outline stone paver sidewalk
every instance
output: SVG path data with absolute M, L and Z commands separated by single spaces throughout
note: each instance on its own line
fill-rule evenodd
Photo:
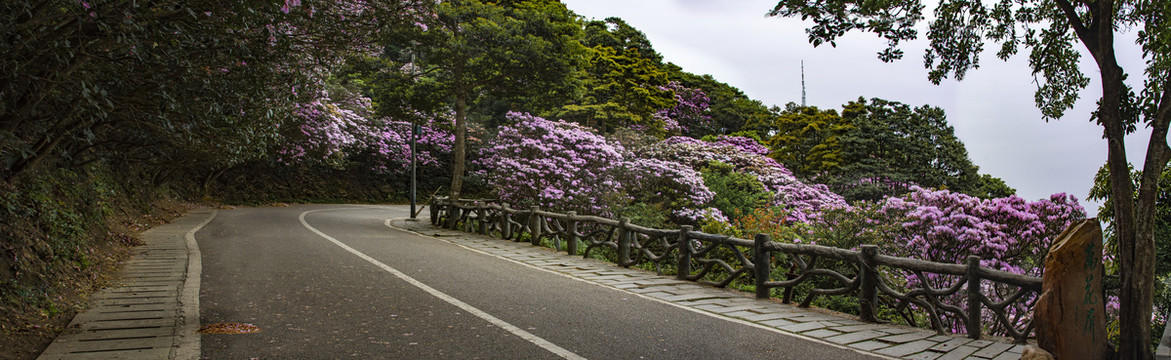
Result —
M 746 293 L 716 288 L 642 270 L 618 267 L 611 263 L 554 252 L 548 249 L 486 236 L 433 227 L 426 219 L 418 221 L 402 220 L 391 221 L 395 227 L 438 238 L 492 255 L 680 306 L 747 323 L 826 344 L 890 358 L 911 359 L 968 359 L 995 360 L 1020 359 L 1024 346 L 1001 341 L 973 340 L 963 337 L 936 334 L 932 331 L 893 325 L 864 323 L 841 315 L 828 314 L 781 303 L 775 300 L 759 300 Z
M 76 315 L 69 325 L 40 356 L 38 360 L 57 359 L 196 359 L 199 353 L 198 312 L 199 251 L 192 235 L 215 216 L 214 210 L 202 209 L 193 211 L 170 223 L 153 228 L 140 235 L 146 245 L 134 248 L 134 254 L 124 268 L 118 285 L 105 289 L 92 297 L 89 303 L 90 308 Z

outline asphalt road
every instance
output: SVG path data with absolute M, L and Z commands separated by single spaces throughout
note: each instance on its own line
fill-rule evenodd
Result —
M 251 334 L 208 334 L 202 336 L 202 357 L 208 359 L 546 359 L 569 358 L 606 359 L 865 359 L 866 355 L 714 317 L 486 255 L 440 240 L 386 227 L 385 219 L 406 217 L 406 206 L 315 205 L 280 208 L 246 208 L 221 211 L 215 219 L 196 234 L 203 260 L 200 295 L 201 324 L 239 322 L 257 325 L 262 331 Z

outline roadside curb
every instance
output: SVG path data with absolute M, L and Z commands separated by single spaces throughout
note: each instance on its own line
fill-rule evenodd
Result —
M 217 216 L 215 209 L 197 209 L 171 222 L 145 231 L 140 235 L 146 245 L 135 248 L 134 253 L 124 268 L 117 285 L 102 290 L 90 299 L 87 310 L 80 312 L 37 359 L 198 359 L 200 346 L 198 293 L 201 270 L 201 256 L 193 234 Z
M 719 318 L 765 329 L 778 333 L 882 358 L 915 359 L 947 359 L 1010 360 L 1020 359 L 1024 346 L 995 340 L 974 340 L 952 335 L 940 335 L 932 331 L 901 326 L 866 323 L 836 315 L 818 312 L 774 301 L 754 299 L 745 294 L 686 281 L 640 269 L 619 267 L 611 263 L 550 251 L 528 245 L 487 236 L 435 227 L 428 221 L 409 221 L 400 218 L 387 220 L 387 225 L 393 228 L 445 241 L 486 254 L 594 284 L 629 292 L 638 296 L 666 303 Z

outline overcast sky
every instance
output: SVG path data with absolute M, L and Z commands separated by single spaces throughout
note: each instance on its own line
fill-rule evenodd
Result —
M 947 80 L 940 85 L 933 85 L 927 80 L 922 58 L 925 40 L 904 44 L 905 59 L 892 63 L 882 63 L 876 56 L 886 42 L 869 33 L 852 33 L 837 41 L 837 47 L 809 45 L 804 30 L 809 24 L 793 18 L 769 18 L 763 15 L 777 4 L 776 0 L 562 0 L 573 12 L 591 19 L 620 18 L 645 33 L 659 53 L 688 72 L 711 75 L 769 106 L 801 101 L 801 63 L 804 59 L 807 105 L 837 109 L 860 96 L 898 101 L 914 106 L 928 104 L 943 108 L 958 137 L 965 143 L 971 159 L 986 173 L 1003 179 L 1023 197 L 1034 201 L 1062 191 L 1076 196 L 1093 216 L 1099 205 L 1085 200 L 1097 169 L 1106 162 L 1106 147 L 1101 128 L 1088 120 L 1100 92 L 1097 69 L 1085 61 L 1091 57 L 1083 51 L 1083 68 L 1093 80 L 1075 107 L 1059 121 L 1045 123 L 1033 102 L 1036 86 L 1027 63 L 1027 54 L 1018 55 L 1007 62 L 997 59 L 991 51 L 981 58 L 981 68 L 969 72 L 963 81 Z M 1118 58 L 1132 78 L 1141 78 L 1143 61 L 1130 33 L 1120 36 Z M 1127 139 L 1127 151 L 1132 163 L 1141 164 L 1150 134 L 1147 128 Z

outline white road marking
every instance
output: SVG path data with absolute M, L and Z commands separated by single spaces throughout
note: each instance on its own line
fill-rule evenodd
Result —
M 316 212 L 342 210 L 352 210 L 352 208 L 344 209 L 325 209 L 306 211 L 300 214 L 299 219 L 303 226 L 329 241 L 368 262 L 420 289 L 446 302 L 464 310 L 540 347 L 545 349 L 565 359 L 582 360 L 586 359 L 566 349 L 506 322 L 492 315 L 431 287 L 351 247 L 309 225 L 305 219 L 307 214 Z

